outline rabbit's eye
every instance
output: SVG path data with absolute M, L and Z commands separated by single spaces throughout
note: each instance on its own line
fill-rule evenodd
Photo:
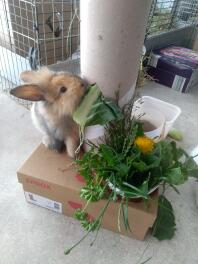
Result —
M 63 87 L 60 88 L 60 93 L 65 93 L 67 90 L 67 88 L 63 86 Z

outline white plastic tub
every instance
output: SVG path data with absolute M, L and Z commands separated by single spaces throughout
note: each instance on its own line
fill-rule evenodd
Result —
M 147 96 L 143 96 L 142 98 L 137 101 L 137 102 L 141 102 L 142 107 L 143 107 L 146 109 L 155 110 L 159 115 L 163 115 L 165 118 L 164 130 L 162 139 L 163 138 L 166 138 L 170 130 L 173 126 L 176 120 L 179 116 L 181 113 L 181 109 L 177 106 L 158 99 L 153 97 Z
M 143 104 L 138 100 L 139 101 L 135 102 L 135 111 L 132 112 L 132 116 L 133 115 L 143 123 L 146 122 L 152 124 L 155 129 L 145 131 L 145 135 L 152 139 L 155 139 L 156 141 L 160 140 L 162 136 L 164 131 L 165 121 L 165 116 L 157 110 L 149 107 L 148 105 L 144 104 Z
M 97 145 L 101 142 L 101 139 L 104 135 L 104 127 L 100 125 L 95 125 L 93 126 L 89 126 L 85 128 L 84 135 L 85 140 L 88 140 Z M 90 147 L 89 145 L 85 143 L 83 146 L 83 148 L 85 151 L 89 151 Z
M 141 113 L 145 113 L 145 118 L 156 126 L 156 129 L 152 131 L 145 133 L 148 136 L 154 139 L 155 138 L 165 139 L 174 123 L 181 113 L 181 109 L 177 106 L 158 99 L 153 97 L 147 96 L 143 96 L 143 97 L 136 101 L 135 105 L 139 107 L 137 111 L 137 112 Z M 104 135 L 104 127 L 99 125 L 94 125 L 96 126 L 91 126 L 86 128 L 85 131 L 85 139 L 87 139 L 91 141 L 95 144 L 99 144 L 100 142 L 100 137 L 101 139 Z M 90 148 L 88 145 L 84 144 L 84 148 L 87 152 Z

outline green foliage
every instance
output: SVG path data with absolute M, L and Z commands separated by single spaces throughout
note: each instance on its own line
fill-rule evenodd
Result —
M 193 158 L 194 157 L 188 157 L 185 162 L 183 168 L 185 174 L 195 178 L 198 180 L 198 167 L 196 163 Z
M 96 202 L 100 200 L 104 197 L 105 188 L 106 187 L 99 184 L 94 184 L 93 182 L 87 185 L 87 186 L 82 188 L 81 190 L 80 197 L 83 198 L 88 201 L 92 202 Z
M 133 118 L 131 118 L 131 113 L 133 106 L 133 100 L 122 109 L 121 115 L 115 105 L 99 96 L 92 106 L 92 110 L 87 114 L 86 124 L 95 124 L 99 122 L 102 124 L 102 119 L 110 121 L 107 116 L 116 118 L 116 121 L 109 122 L 105 129 L 105 138 L 103 144 L 97 146 L 89 142 L 90 150 L 82 156 L 82 158 L 76 161 L 79 172 L 84 178 L 86 183 L 82 189 L 80 194 L 81 198 L 88 201 L 83 209 L 77 209 L 74 216 L 80 221 L 87 234 L 79 241 L 81 241 L 91 232 L 96 231 L 96 237 L 102 223 L 103 217 L 110 203 L 121 199 L 120 206 L 118 212 L 118 228 L 120 231 L 120 217 L 122 217 L 125 229 L 131 231 L 128 215 L 128 203 L 131 198 L 142 198 L 146 203 L 150 198 L 150 191 L 155 188 L 161 185 L 165 188 L 166 184 L 170 186 L 178 193 L 177 186 L 182 184 L 188 180 L 189 175 L 198 179 L 198 167 L 192 158 L 183 150 L 177 147 L 176 143 L 172 141 L 164 140 L 157 143 L 151 142 L 154 147 L 150 151 L 145 153 L 136 142 L 137 137 L 144 137 L 142 124 Z M 153 231 L 154 236 L 160 240 L 172 238 L 176 229 L 175 220 L 173 209 L 170 203 L 162 194 L 159 198 L 157 219 L 154 226 Z M 90 219 L 87 212 L 90 202 L 97 202 L 105 198 L 107 202 L 96 219 Z M 65 252 L 68 253 L 80 243 L 78 243 Z
M 185 178 L 183 173 L 182 172 L 180 167 L 176 168 L 173 168 L 169 170 L 168 171 L 165 175 L 166 179 L 167 177 L 167 182 L 171 184 L 172 185 L 179 185 L 184 183 L 185 182 Z
M 101 125 L 106 125 L 107 123 L 116 119 L 118 119 L 122 118 L 122 114 L 120 110 L 115 103 L 115 102 L 110 99 L 107 99 L 105 98 L 101 95 L 95 102 L 92 107 L 88 115 L 87 116 L 86 126 L 96 125 L 100 124 Z
M 77 123 L 83 130 L 85 126 L 87 121 L 87 116 L 88 116 L 91 109 L 92 109 L 93 105 L 99 97 L 101 95 L 101 91 L 98 89 L 97 85 L 89 86 L 87 92 L 80 105 L 76 110 L 73 115 L 73 118 L 76 123 Z
M 168 200 L 162 195 L 159 197 L 158 204 L 158 211 L 157 218 L 153 227 L 153 236 L 157 238 L 159 240 L 163 240 L 170 239 L 174 236 L 176 228 L 175 219 L 175 218 L 172 206 Z
M 96 125 L 105 125 L 111 121 L 115 120 L 120 119 L 123 117 L 122 113 L 120 109 L 114 101 L 110 99 L 104 97 L 101 92 L 97 85 L 93 85 L 93 86 L 88 87 L 88 90 L 80 105 L 74 113 L 73 116 L 74 121 L 78 124 L 79 124 L 82 130 L 87 126 Z
M 123 218 L 123 220 L 126 231 L 130 231 L 131 233 L 131 228 L 129 223 L 128 214 L 128 200 L 127 198 L 125 203 L 122 199 L 121 206 L 121 207 Z

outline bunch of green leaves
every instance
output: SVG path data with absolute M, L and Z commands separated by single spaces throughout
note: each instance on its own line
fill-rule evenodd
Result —
M 162 185 L 165 191 L 166 185 L 170 186 L 179 194 L 177 186 L 187 181 L 189 176 L 198 177 L 198 167 L 192 158 L 183 150 L 177 147 L 174 141 L 165 140 L 154 144 L 154 149 L 147 153 L 143 153 L 139 147 L 135 144 L 136 137 L 144 136 L 142 125 L 139 121 L 131 117 L 132 110 L 134 105 L 134 97 L 122 110 L 122 114 L 115 120 L 109 122 L 105 129 L 105 138 L 103 144 L 97 146 L 90 142 L 87 143 L 91 146 L 89 151 L 76 161 L 78 168 L 80 174 L 84 177 L 86 184 L 81 190 L 80 196 L 87 201 L 86 206 L 82 209 L 77 209 L 75 215 L 87 232 L 85 236 L 76 244 L 65 253 L 67 254 L 83 240 L 91 232 L 96 231 L 96 237 L 101 226 L 104 215 L 108 207 L 110 202 L 115 202 L 122 196 L 118 213 L 118 228 L 120 231 L 120 218 L 122 215 L 125 228 L 130 231 L 128 215 L 128 201 L 132 198 L 141 198 L 147 202 L 150 198 L 150 190 L 154 187 Z M 158 204 L 158 215 L 153 230 L 153 235 L 160 240 L 172 238 L 176 229 L 175 220 L 173 209 L 170 203 L 165 197 L 164 194 L 159 197 Z M 97 202 L 105 198 L 107 202 L 96 219 L 90 220 L 87 211 L 88 207 L 91 202 Z M 97 104 L 101 102 L 96 102 L 94 112 L 98 116 L 95 120 L 100 120 L 100 110 L 97 114 Z M 85 124 L 95 124 L 91 114 Z M 111 192 L 108 187 L 113 185 Z
M 158 175 L 159 182 L 160 181 L 168 184 L 175 189 L 175 186 L 180 185 L 186 182 L 187 181 L 189 176 L 193 177 L 198 178 L 198 167 L 195 161 L 182 149 L 177 147 L 176 143 L 173 141 L 164 140 L 157 143 L 154 152 L 155 153 L 160 157 L 160 162 L 159 166 L 152 171 L 152 174 L 154 174 Z
M 88 126 L 99 125 L 105 125 L 109 123 L 110 121 L 117 120 L 123 117 L 121 110 L 118 106 L 116 102 L 111 99 L 104 97 L 101 92 L 97 85 L 96 84 L 88 87 L 87 92 L 78 108 L 77 109 L 74 113 L 73 116 L 74 121 L 81 127 L 81 130 L 85 130 L 83 129 Z
M 177 147 L 175 142 L 166 140 L 156 143 L 152 152 L 145 154 L 134 144 L 135 137 L 142 134 L 141 124 L 134 121 L 132 136 L 127 136 L 130 143 L 130 148 L 121 147 L 113 140 L 114 147 L 104 144 L 98 146 L 92 145 L 92 147 L 81 159 L 77 161 L 79 171 L 86 181 L 86 186 L 81 191 L 81 197 L 90 202 L 95 202 L 105 198 L 109 199 L 108 182 L 112 183 L 116 188 L 112 191 L 112 201 L 116 201 L 120 194 L 115 191 L 117 187 L 123 194 L 122 206 L 121 206 L 124 223 L 128 223 L 127 204 L 128 199 L 133 198 L 141 198 L 145 200 L 150 200 L 149 191 L 154 187 L 160 185 L 168 185 L 178 192 L 177 186 L 184 183 L 190 175 L 198 178 L 198 168 L 192 157 L 191 157 L 183 150 Z M 161 196 L 159 199 L 159 205 L 158 216 L 154 228 L 154 235 L 160 239 L 168 239 L 173 236 L 175 229 L 175 223 L 173 210 L 171 204 L 166 198 Z M 90 223 L 78 218 L 87 231 L 90 229 Z M 167 225 L 164 225 L 160 219 L 166 219 Z M 114 137 L 116 132 L 114 129 Z M 91 229 L 94 231 L 93 226 Z

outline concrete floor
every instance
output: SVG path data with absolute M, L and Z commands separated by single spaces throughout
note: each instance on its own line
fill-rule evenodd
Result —
M 148 236 L 145 242 L 142 242 L 118 235 L 106 230 L 101 230 L 97 240 L 93 247 L 88 246 L 93 237 L 90 237 L 68 256 L 63 256 L 64 247 L 70 246 L 80 238 L 84 233 L 79 223 L 75 220 L 55 213 L 27 203 L 25 201 L 21 185 L 17 181 L 16 174 L 16 170 L 32 151 L 41 140 L 40 136 L 32 125 L 29 112 L 25 109 L 4 95 L 0 95 L 0 122 L 1 126 L 0 133 L 0 264 L 73 264 L 71 263 L 80 264 L 113 264 L 122 263 L 139 264 L 150 257 L 152 257 L 148 263 L 153 264 L 198 264 L 198 210 L 195 204 L 194 179 L 179 188 L 181 192 L 180 196 L 169 190 L 168 197 L 172 202 L 176 216 L 178 229 L 174 238 L 170 241 L 159 242 L 154 238 Z M 183 132 L 185 137 L 182 144 L 190 153 L 198 144 L 198 89 L 187 95 L 181 94 L 150 82 L 144 89 L 143 94 L 151 95 L 179 105 L 183 111 L 175 126 Z

